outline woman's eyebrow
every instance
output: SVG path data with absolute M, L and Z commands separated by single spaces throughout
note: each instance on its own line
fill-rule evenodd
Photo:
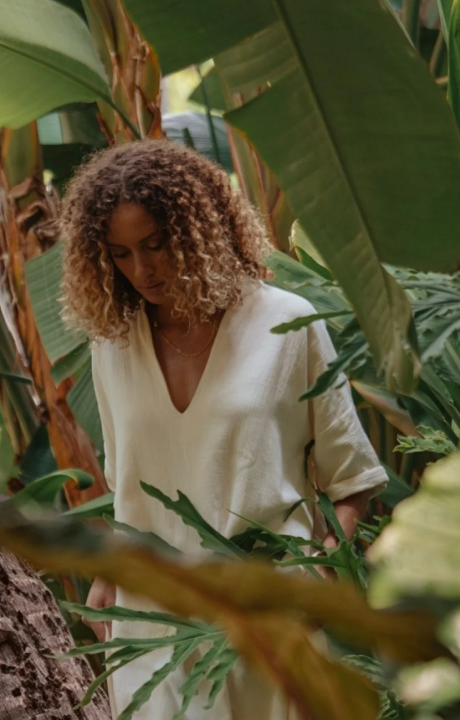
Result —
M 138 241 L 140 243 L 144 242 L 147 240 L 154 238 L 160 238 L 161 234 L 158 230 L 155 230 L 153 231 L 145 237 Z
M 158 238 L 160 237 L 160 233 L 158 231 L 154 230 L 146 236 L 137 241 L 138 245 L 139 244 L 153 238 L 154 237 Z M 111 247 L 125 247 L 125 246 L 119 243 L 115 243 L 109 240 L 107 240 L 107 245 Z

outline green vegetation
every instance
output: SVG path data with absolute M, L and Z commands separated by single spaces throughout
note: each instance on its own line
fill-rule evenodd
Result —
M 182 716 L 204 677 L 211 681 L 210 707 L 239 655 L 273 675 L 304 718 L 316 720 L 455 720 L 460 713 L 458 538 L 460 403 L 460 293 L 458 228 L 460 224 L 460 117 L 459 4 L 439 0 L 443 32 L 430 37 L 418 23 L 419 3 L 407 0 L 402 10 L 405 35 L 389 5 L 369 0 L 317 2 L 313 0 L 227 0 L 223 13 L 221 1 L 111 0 L 0 0 L 0 480 L 2 493 L 13 496 L 0 504 L 0 542 L 47 571 L 46 580 L 59 599 L 77 645 L 70 656 L 113 651 L 82 702 L 88 703 L 97 687 L 117 668 L 165 643 L 174 647 L 173 659 L 141 688 L 119 720 L 128 720 L 172 670 L 205 641 L 208 649 L 182 686 Z M 59 198 L 74 168 L 92 150 L 141 137 L 160 137 L 162 131 L 222 163 L 262 214 L 276 250 L 270 259 L 275 284 L 310 300 L 319 314 L 272 330 L 292 333 L 321 318 L 325 319 L 339 356 L 299 401 L 315 397 L 334 385 L 344 371 L 351 381 L 357 408 L 391 480 L 350 542 L 342 536 L 328 498 L 318 495 L 318 506 L 339 539 L 338 549 L 311 558 L 306 541 L 273 533 L 248 517 L 244 533 L 225 539 L 202 518 L 184 494 L 172 499 L 148 485 L 143 489 L 198 532 L 202 545 L 214 554 L 209 564 L 183 567 L 178 552 L 153 533 L 142 533 L 116 521 L 102 475 L 103 443 L 93 386 L 87 338 L 69 332 L 60 319 L 59 289 L 61 246 L 54 224 Z M 167 639 L 89 645 L 78 618 L 133 619 L 170 625 Z M 74 579 L 97 574 L 164 605 L 168 613 L 143 613 L 115 607 L 100 612 L 83 608 L 88 583 Z M 169 116 L 161 126 L 160 77 L 193 65 L 197 75 L 193 112 Z M 319 582 L 318 566 L 333 568 L 340 579 L 336 585 Z M 303 568 L 306 578 L 275 572 L 274 566 Z M 31 520 L 45 510 L 60 514 L 57 519 Z M 103 533 L 91 521 L 103 518 L 110 529 Z M 442 96 L 446 84 L 451 110 Z

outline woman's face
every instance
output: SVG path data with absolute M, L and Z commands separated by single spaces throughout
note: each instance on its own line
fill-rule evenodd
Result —
M 121 203 L 113 212 L 110 220 L 107 241 L 108 247 L 114 264 L 140 294 L 149 302 L 155 304 L 164 304 L 167 300 L 166 291 L 174 276 L 164 244 L 159 225 L 149 213 L 139 205 L 131 203 Z

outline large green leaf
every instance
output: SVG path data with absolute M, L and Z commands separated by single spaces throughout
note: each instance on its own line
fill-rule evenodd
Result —
M 239 0 L 226 0 L 224 13 L 219 0 L 202 0 L 198 3 L 190 3 L 190 0 L 177 0 L 173 4 L 168 0 L 123 0 L 124 5 L 147 40 L 152 43 L 159 57 L 163 73 L 169 74 L 191 64 L 197 64 L 238 43 L 276 20 L 276 13 L 270 0 L 253 0 L 246 2 Z
M 351 220 L 353 206 L 380 258 L 392 264 L 432 270 L 451 270 L 458 265 L 458 251 L 452 233 L 458 211 L 451 182 L 458 182 L 460 167 L 458 156 L 460 140 L 453 118 L 424 64 L 414 52 L 393 16 L 376 0 L 361 0 L 346 4 L 334 0 L 325 5 L 317 0 L 305 3 L 294 0 L 275 0 L 280 12 L 280 22 L 218 58 L 218 69 L 233 92 L 260 85 L 264 77 L 273 87 L 228 119 L 239 126 L 238 115 L 245 119 L 241 124 L 255 122 L 256 108 L 261 102 L 267 110 L 276 100 L 281 101 L 283 116 L 265 116 L 265 126 L 287 129 L 273 137 L 266 159 L 269 165 L 280 163 L 277 158 L 285 136 L 290 144 L 289 154 L 277 175 L 283 173 L 284 183 L 294 179 L 289 159 L 295 157 L 302 165 L 295 173 L 303 179 L 315 170 L 317 176 L 290 196 L 291 205 L 297 205 L 299 220 L 305 212 L 309 220 L 302 223 L 307 233 L 322 252 L 329 242 L 318 233 L 336 232 L 334 225 L 338 218 Z M 433 235 L 432 215 L 438 202 L 442 222 L 438 229 L 447 247 L 441 259 Z M 338 197 L 328 184 L 331 170 L 342 187 Z M 320 210 L 323 203 L 328 203 L 334 217 L 328 220 Z M 300 125 L 306 121 L 308 134 L 302 143 L 299 137 Z M 259 135 L 251 129 L 250 139 L 258 147 Z M 333 48 L 334 72 L 331 72 L 331 45 Z M 342 235 L 347 235 L 348 223 L 342 227 Z M 307 205 L 314 200 L 317 204 L 308 211 Z M 334 167 L 326 167 L 328 157 Z M 276 59 L 277 46 L 281 55 Z
M 267 264 L 274 274 L 272 284 L 285 290 L 299 295 L 310 301 L 319 313 L 336 313 L 350 309 L 349 305 L 339 293 L 337 288 L 333 288 L 330 283 L 326 283 L 306 266 L 283 253 L 276 251 L 269 258 Z M 344 323 L 338 320 L 343 316 L 336 315 L 337 321 L 331 315 L 329 324 L 338 330 L 343 328 Z
M 224 112 L 227 108 L 222 86 L 222 83 L 215 67 L 212 67 L 210 71 L 205 75 L 204 75 L 202 80 L 188 97 L 189 101 L 202 105 L 206 105 L 203 89 L 204 89 L 209 105 L 210 109 L 220 112 Z
M 28 262 L 26 266 L 26 280 L 38 329 L 45 350 L 51 362 L 56 363 L 51 371 L 53 379 L 57 384 L 66 377 L 78 371 L 78 380 L 67 395 L 68 404 L 77 421 L 89 436 L 99 452 L 103 453 L 103 440 L 99 414 L 92 380 L 91 365 L 85 334 L 70 331 L 61 319 L 60 286 L 62 255 L 62 248 L 58 243 L 52 249 Z
M 460 221 L 460 208 L 455 195 L 460 182 L 460 144 L 454 121 L 429 73 L 385 5 L 374 0 L 341 1 L 261 0 L 251 3 L 233 0 L 223 13 L 217 0 L 200 3 L 200 9 L 183 0 L 172 5 L 165 0 L 125 0 L 125 5 L 148 40 L 156 47 L 165 72 L 214 56 L 218 70 L 233 93 L 244 92 L 270 84 L 268 91 L 227 116 L 228 121 L 248 138 L 277 177 L 291 207 L 351 301 L 372 350 L 378 368 L 385 367 L 388 382 L 408 391 L 419 369 L 408 302 L 398 285 L 381 267 L 380 261 L 431 269 L 452 269 L 459 261 L 455 230 Z
M 88 435 L 99 452 L 103 453 L 103 438 L 99 412 L 92 379 L 91 363 L 89 359 L 83 367 L 81 374 L 76 383 L 67 395 L 67 402 L 75 418 Z
M 97 116 L 97 107 L 96 103 L 88 104 L 73 104 L 40 118 L 37 122 L 38 134 L 41 146 L 69 144 L 77 144 L 95 147 L 103 147 L 108 143 L 100 128 Z
M 54 503 L 57 496 L 65 484 L 71 480 L 76 481 L 80 489 L 86 489 L 92 485 L 94 481 L 91 475 L 79 469 L 69 469 L 65 470 L 60 470 L 35 480 L 13 496 L 12 501 L 16 504 L 20 504 L 27 503 L 31 501 L 46 505 L 50 505 Z
M 65 379 L 74 374 L 80 369 L 82 365 L 90 359 L 90 352 L 87 343 L 83 343 L 76 348 L 77 349 L 71 351 L 66 355 L 55 363 L 51 370 L 51 376 L 56 385 Z
M 395 507 L 400 502 L 413 495 L 415 491 L 407 482 L 396 473 L 388 465 L 384 465 L 388 478 L 388 483 L 384 489 L 379 495 L 379 499 L 386 505 L 391 508 Z
M 56 0 L 61 4 L 68 7 L 76 12 L 85 20 L 85 15 L 82 3 L 82 0 Z
M 75 168 L 80 165 L 84 157 L 95 150 L 106 146 L 107 142 L 105 137 L 100 128 L 97 116 L 97 105 L 93 104 L 73 104 L 40 118 L 37 122 L 38 135 L 42 151 L 43 168 L 53 173 L 53 182 L 57 189 L 62 193 Z
M 40 337 L 46 352 L 51 362 L 54 362 L 80 346 L 85 340 L 85 336 L 81 333 L 71 333 L 62 320 L 61 315 L 62 306 L 59 301 L 62 260 L 62 247 L 57 243 L 52 249 L 28 261 L 26 265 L 26 275 L 27 285 Z
M 103 99 L 113 105 L 103 68 L 94 48 L 87 26 L 75 12 L 51 0 L 0 0 L 0 126 L 18 128 L 60 106 L 77 101 L 90 102 L 98 98 Z
M 169 139 L 184 144 L 186 136 L 190 139 L 188 144 L 192 144 L 195 150 L 215 162 L 220 161 L 223 167 L 229 172 L 233 172 L 233 168 L 225 122 L 219 116 L 212 116 L 211 119 L 217 143 L 219 158 L 215 156 L 207 115 L 203 113 L 193 112 L 166 114 L 162 116 L 162 128 Z
M 50 445 L 48 431 L 45 425 L 41 424 L 37 429 L 20 460 L 19 466 L 20 476 L 20 480 L 27 485 L 38 478 L 52 474 L 58 469 L 55 458 Z

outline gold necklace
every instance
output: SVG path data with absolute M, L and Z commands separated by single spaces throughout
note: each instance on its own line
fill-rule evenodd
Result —
M 214 339 L 217 329 L 217 323 L 218 322 L 214 323 L 213 330 L 209 339 L 206 344 L 200 352 L 196 353 L 187 353 L 179 348 L 171 342 L 165 334 L 161 330 L 159 326 L 156 318 L 153 319 L 153 327 L 157 329 L 159 333 L 170 347 L 174 350 L 179 354 L 186 357 L 190 358 L 194 358 L 198 357 L 204 353 Z

